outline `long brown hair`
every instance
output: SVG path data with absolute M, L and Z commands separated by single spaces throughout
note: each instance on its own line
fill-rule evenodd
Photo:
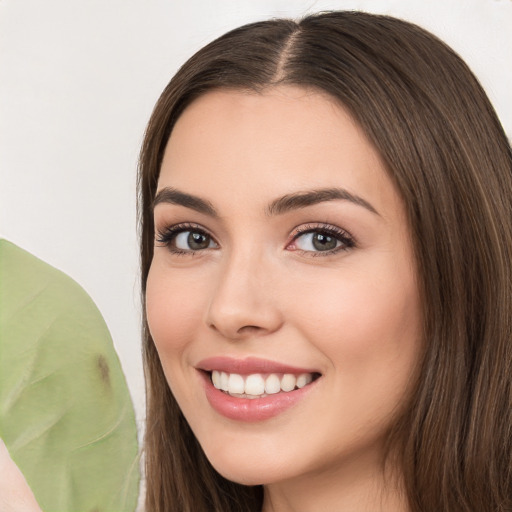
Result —
M 255 23 L 233 30 L 200 50 L 181 68 L 160 97 L 149 122 L 140 157 L 139 196 L 143 296 L 152 256 L 154 233 L 152 209 L 163 152 L 177 118 L 195 98 L 215 88 L 261 91 L 276 84 L 293 84 L 327 92 L 351 112 L 379 152 L 404 201 L 414 246 L 423 304 L 425 349 L 418 377 L 418 383 L 391 432 L 390 443 L 399 462 L 409 506 L 412 512 L 502 512 L 512 510 L 512 420 L 511 416 L 512 394 L 512 156 L 510 146 L 489 100 L 464 62 L 444 43 L 417 26 L 391 17 L 354 12 L 331 12 L 306 17 L 300 21 L 276 20 Z M 168 387 L 146 322 L 144 326 L 144 354 L 147 385 L 147 426 L 145 444 L 148 512 L 196 512 L 259 511 L 262 504 L 262 487 L 247 487 L 225 480 L 211 467 L 182 415 Z

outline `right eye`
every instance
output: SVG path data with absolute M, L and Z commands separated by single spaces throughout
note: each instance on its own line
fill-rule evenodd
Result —
M 192 253 L 208 249 L 218 248 L 218 245 L 208 233 L 201 229 L 196 227 L 179 225 L 169 227 L 159 233 L 156 241 L 168 247 L 171 252 L 180 254 L 187 253 Z

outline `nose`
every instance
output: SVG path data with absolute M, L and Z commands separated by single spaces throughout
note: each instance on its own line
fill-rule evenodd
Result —
M 265 265 L 262 257 L 235 257 L 225 263 L 219 272 L 209 305 L 206 312 L 206 323 L 208 327 L 230 340 L 239 340 L 267 335 L 276 331 L 281 327 L 283 320 L 276 291 L 276 276 L 269 265 Z

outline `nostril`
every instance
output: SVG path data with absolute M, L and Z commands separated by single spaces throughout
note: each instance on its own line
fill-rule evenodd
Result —
M 228 328 L 219 328 L 215 323 L 211 323 L 207 326 L 211 329 L 219 333 L 228 338 L 233 339 L 237 339 L 254 336 L 261 334 L 265 332 L 265 328 L 255 325 L 244 325 L 230 332 Z
M 257 326 L 251 325 L 246 325 L 248 326 L 244 326 L 238 329 L 237 333 L 240 334 L 246 333 L 249 334 L 254 333 L 258 331 L 262 330 L 262 328 Z

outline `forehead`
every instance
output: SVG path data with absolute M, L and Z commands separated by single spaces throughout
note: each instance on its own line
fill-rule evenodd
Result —
M 217 199 L 231 201 L 241 194 L 252 200 L 266 200 L 298 190 L 338 186 L 360 195 L 367 195 L 378 203 L 396 203 L 397 195 L 378 154 L 354 119 L 338 102 L 327 95 L 316 91 L 290 86 L 279 86 L 260 93 L 226 90 L 219 90 L 207 93 L 188 106 L 176 123 L 165 151 L 158 187 L 172 186 L 200 195 L 218 195 Z

